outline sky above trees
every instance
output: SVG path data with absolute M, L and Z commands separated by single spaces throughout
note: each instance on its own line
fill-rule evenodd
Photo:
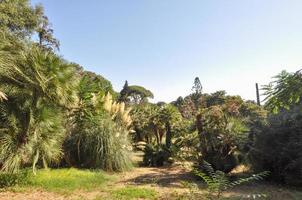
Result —
M 119 91 L 127 79 L 130 84 L 141 85 L 149 89 L 154 93 L 155 101 L 172 101 L 180 95 L 185 95 L 189 93 L 196 76 L 200 78 L 205 93 L 223 89 L 230 94 L 237 94 L 246 99 L 256 100 L 255 84 L 257 81 L 260 85 L 270 83 L 270 78 L 284 69 L 290 71 L 295 71 L 302 67 L 301 53 L 302 49 L 302 15 L 301 11 L 302 5 L 301 0 L 255 0 L 251 1 L 233 0 L 190 0 L 186 1 L 180 0 L 115 0 L 111 1 L 99 0 L 76 1 L 64 0 L 33 0 L 32 4 L 42 3 L 55 31 L 55 35 L 61 42 L 60 53 L 67 59 L 77 62 L 86 69 L 100 74 L 112 81 L 115 90 Z

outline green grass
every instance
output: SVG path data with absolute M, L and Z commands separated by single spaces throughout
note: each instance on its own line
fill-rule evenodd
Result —
M 157 192 L 151 189 L 134 187 L 125 187 L 127 188 L 123 188 L 115 190 L 112 193 L 112 195 L 114 199 L 123 200 L 131 200 L 140 199 L 155 200 L 157 197 Z
M 71 192 L 78 189 L 85 190 L 91 190 L 99 188 L 108 182 L 113 179 L 113 178 L 101 171 L 80 170 L 72 168 L 70 169 L 66 169 L 44 170 L 39 170 L 36 176 L 32 175 L 28 178 L 28 182 L 25 186 L 34 187 L 38 187 L 44 189 L 48 191 L 63 192 Z

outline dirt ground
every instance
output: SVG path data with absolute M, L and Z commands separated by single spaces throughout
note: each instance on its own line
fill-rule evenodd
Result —
M 157 192 L 160 200 L 170 200 L 172 196 L 176 196 L 188 193 L 190 191 L 183 186 L 183 182 L 196 182 L 196 178 L 185 168 L 180 165 L 173 165 L 175 166 L 158 168 L 150 167 L 136 167 L 131 171 L 118 174 L 116 180 L 110 183 L 99 190 L 89 192 L 85 191 L 76 191 L 71 194 L 61 194 L 44 191 L 40 189 L 31 189 L 0 192 L 0 200 L 99 200 L 103 199 L 105 200 L 110 199 L 108 196 L 112 190 L 129 186 L 145 188 L 151 188 Z M 282 187 L 256 183 L 254 184 L 246 185 L 235 189 L 230 192 L 226 193 L 226 196 L 247 196 L 250 194 L 258 194 L 267 193 L 271 197 L 267 199 L 280 200 L 302 200 L 302 192 L 290 190 Z M 134 157 L 134 161 L 140 161 L 140 155 Z

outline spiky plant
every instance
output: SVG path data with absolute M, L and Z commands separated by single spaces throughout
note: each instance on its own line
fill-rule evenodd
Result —
M 10 101 L 5 101 L 0 104 L 0 163 L 2 166 L 2 170 L 9 172 L 17 172 L 21 166 L 31 164 L 35 167 L 36 163 L 42 162 L 56 161 L 61 154 L 60 151 L 62 140 L 58 139 L 64 135 L 63 125 L 64 121 L 60 117 L 62 110 L 72 104 L 74 97 L 74 87 L 76 82 L 74 76 L 74 66 L 63 60 L 51 52 L 30 45 L 17 50 L 9 43 L 5 43 L 4 38 L 0 37 L 0 41 L 4 41 L 0 46 L 0 88 L 7 96 Z
M 230 181 L 226 173 L 223 172 L 218 170 L 216 172 L 213 168 L 208 162 L 204 161 L 203 164 L 203 171 L 202 171 L 195 169 L 193 170 L 194 174 L 202 178 L 205 182 L 207 186 L 208 193 L 208 197 L 211 199 L 215 199 L 219 200 L 224 192 L 234 187 L 241 185 L 241 184 L 249 182 L 262 180 L 269 175 L 269 172 L 263 172 L 252 176 L 247 178 L 241 178 L 235 181 Z

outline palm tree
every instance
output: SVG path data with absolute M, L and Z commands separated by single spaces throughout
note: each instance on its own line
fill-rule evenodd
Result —
M 45 166 L 48 162 L 57 160 L 61 154 L 60 149 L 64 132 L 62 111 L 73 103 L 75 99 L 75 94 L 74 89 L 76 84 L 75 69 L 73 65 L 68 63 L 53 53 L 39 48 L 39 47 L 32 46 L 20 51 L 12 53 L 8 48 L 0 48 L 0 83 L 2 91 L 9 97 L 10 101 L 3 102 L 0 106 L 1 113 L 0 120 L 0 163 L 2 163 L 2 170 L 12 172 L 16 172 L 22 164 L 31 163 L 34 170 L 36 165 L 40 160 Z
M 161 118 L 164 123 L 165 123 L 166 133 L 166 147 L 169 148 L 171 147 L 172 135 L 172 126 L 176 123 L 180 123 L 181 118 L 181 114 L 180 113 L 176 107 L 170 104 L 164 106 L 161 112 Z

